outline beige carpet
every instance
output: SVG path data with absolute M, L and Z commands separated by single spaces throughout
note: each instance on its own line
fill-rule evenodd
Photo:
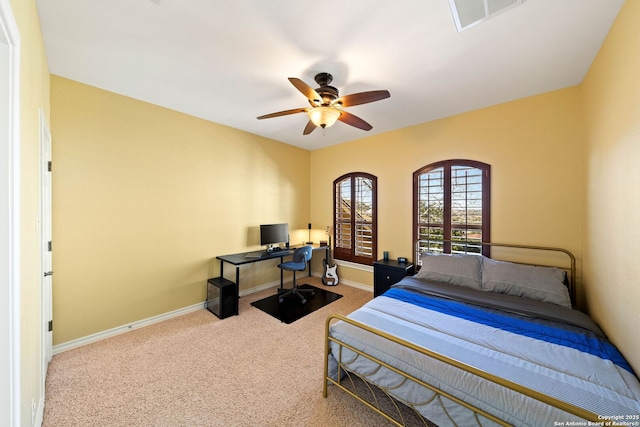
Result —
M 251 294 L 240 299 L 240 315 L 220 320 L 205 309 L 56 355 L 50 365 L 47 379 L 44 426 L 325 426 L 386 426 L 388 422 L 344 393 L 330 387 L 328 399 L 322 397 L 322 386 L 325 318 L 332 313 L 347 314 L 371 299 L 372 293 L 341 284 L 327 289 L 345 296 L 288 326 L 249 304 L 274 293 L 275 289 Z M 323 287 L 318 277 L 304 280 L 317 287 Z

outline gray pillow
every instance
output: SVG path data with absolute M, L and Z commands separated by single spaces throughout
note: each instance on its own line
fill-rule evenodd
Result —
M 524 297 L 531 299 L 552 303 L 571 308 L 571 302 L 568 290 L 564 283 L 566 273 L 562 269 L 554 267 L 545 267 L 525 265 L 484 258 L 482 264 L 482 288 L 488 291 Z
M 481 264 L 482 260 L 481 256 L 475 255 L 453 254 L 454 255 L 442 254 L 435 254 L 424 252 L 421 257 L 422 261 L 422 267 L 414 277 L 428 279 L 471 288 L 480 290 L 482 285 L 481 274 Z

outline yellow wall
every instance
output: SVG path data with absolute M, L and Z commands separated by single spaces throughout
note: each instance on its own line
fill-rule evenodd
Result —
M 640 101 L 640 18 L 640 2 L 627 0 L 583 83 L 585 120 L 584 181 L 584 280 L 590 313 L 624 354 L 636 371 L 640 373 L 640 333 L 637 326 L 640 313 L 639 263 L 640 241 L 636 224 L 640 219 Z
M 58 77 L 51 76 L 51 95 L 54 173 L 53 177 L 54 247 L 54 345 L 200 303 L 206 299 L 206 279 L 220 273 L 215 256 L 259 247 L 258 225 L 262 223 L 288 222 L 292 230 L 292 242 L 303 241 L 309 217 L 309 151 L 260 137 Z M 273 262 L 260 263 L 242 270 L 241 290 L 279 279 L 279 271 Z M 228 265 L 226 269 L 233 278 L 233 270 Z
M 17 23 L 20 36 L 21 49 L 20 54 L 20 107 L 21 170 L 20 181 L 21 212 L 20 216 L 21 228 L 20 235 L 21 255 L 21 308 L 21 350 L 21 425 L 31 425 L 32 401 L 37 405 L 42 404 L 41 384 L 44 380 L 41 371 L 43 357 L 40 338 L 43 322 L 41 314 L 41 288 L 40 230 L 38 221 L 40 198 L 40 162 L 39 113 L 40 109 L 49 117 L 49 74 L 35 1 L 25 1 L 11 0 L 11 7 Z
M 581 129 L 579 88 L 574 87 L 407 128 L 312 152 L 311 209 L 315 222 L 332 224 L 332 181 L 346 172 L 364 171 L 378 176 L 378 257 L 387 249 L 393 259 L 399 256 L 413 257 L 412 230 L 412 179 L 414 171 L 427 164 L 446 159 L 472 159 L 490 164 L 492 169 L 492 242 L 519 243 L 565 247 L 580 256 L 581 179 Z M 362 276 L 362 272 L 339 267 L 341 277 L 356 281 Z M 369 274 L 368 283 L 373 281 Z

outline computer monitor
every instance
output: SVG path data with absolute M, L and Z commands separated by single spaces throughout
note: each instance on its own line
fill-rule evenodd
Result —
M 289 240 L 289 229 L 287 223 L 280 224 L 266 224 L 260 225 L 260 245 L 265 246 L 277 245 L 281 243 L 287 243 Z

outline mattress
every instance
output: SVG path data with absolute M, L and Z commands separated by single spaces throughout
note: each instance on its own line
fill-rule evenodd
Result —
M 640 383 L 629 365 L 592 320 L 576 310 L 508 295 L 501 295 L 413 278 L 406 278 L 347 317 L 353 320 L 454 359 L 464 364 L 592 412 L 605 420 L 614 419 L 640 423 Z M 559 409 L 458 368 L 421 354 L 344 322 L 337 322 L 330 327 L 330 335 L 455 397 L 469 403 L 510 424 L 523 426 L 560 425 L 555 423 L 580 422 L 584 420 Z M 392 396 L 413 406 L 426 418 L 442 427 L 449 425 L 498 425 L 412 381 L 407 381 L 394 372 L 331 342 L 329 375 L 337 377 L 337 359 L 342 357 L 342 367 L 389 391 Z

